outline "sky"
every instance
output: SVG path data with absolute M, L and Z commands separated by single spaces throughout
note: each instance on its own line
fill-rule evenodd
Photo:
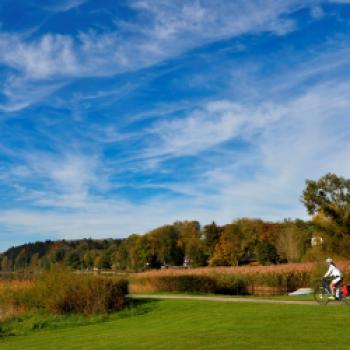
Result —
M 133 233 L 144 233 L 153 228 L 179 220 L 199 220 L 203 225 L 214 221 L 223 225 L 241 216 L 275 221 L 287 218 L 309 218 L 300 200 L 306 179 L 316 179 L 330 172 L 350 178 L 350 0 L 231 0 L 0 0 L 0 252 L 17 244 L 48 239 L 107 238 L 126 237 Z

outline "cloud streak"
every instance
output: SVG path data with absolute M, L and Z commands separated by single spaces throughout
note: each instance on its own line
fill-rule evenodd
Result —
M 54 92 L 64 83 L 69 83 L 70 79 L 85 77 L 101 77 L 133 71 L 153 66 L 161 62 L 175 57 L 187 51 L 215 41 L 250 33 L 272 32 L 280 35 L 294 29 L 293 21 L 285 17 L 308 4 L 295 0 L 290 0 L 279 3 L 272 1 L 261 2 L 257 1 L 250 2 L 240 1 L 230 3 L 217 1 L 191 1 L 168 3 L 161 1 L 132 1 L 130 5 L 136 12 L 136 21 L 118 21 L 116 27 L 101 33 L 95 31 L 81 32 L 75 36 L 50 33 L 46 33 L 38 37 L 30 38 L 20 34 L 1 32 L 0 37 L 0 63 L 11 69 L 5 81 L 6 88 L 4 94 L 8 102 L 2 105 L 3 111 L 19 110 Z M 29 86 L 31 90 L 36 90 L 26 100 L 20 103 L 12 97 L 22 91 L 17 87 L 22 84 Z M 60 4 L 60 8 L 64 10 L 80 5 L 81 1 L 68 1 Z M 45 81 L 52 90 L 46 95 L 40 93 L 40 85 Z
M 284 217 L 305 217 L 304 210 L 298 200 L 306 177 L 317 177 L 330 170 L 335 171 L 341 175 L 350 173 L 348 162 L 350 146 L 349 122 L 347 116 L 350 105 L 349 93 L 350 82 L 340 84 L 320 84 L 282 105 L 269 105 L 268 109 L 262 106 L 246 111 L 245 107 L 223 101 L 211 102 L 205 110 L 208 114 L 203 118 L 212 122 L 191 121 L 202 114 L 192 113 L 182 125 L 184 132 L 178 131 L 180 141 L 166 145 L 159 143 L 159 149 L 171 150 L 171 157 L 188 156 L 184 150 L 190 147 L 191 154 L 205 152 L 200 158 L 206 170 L 195 174 L 189 181 L 153 183 L 153 187 L 168 189 L 183 196 L 176 199 L 164 194 L 148 200 L 143 204 L 124 199 L 116 193 L 113 200 L 90 192 L 100 185 L 99 164 L 87 158 L 63 158 L 63 162 L 57 162 L 29 159 L 31 176 L 46 177 L 54 191 L 47 190 L 31 194 L 30 200 L 38 209 L 2 210 L 0 221 L 3 225 L 32 232 L 47 233 L 68 238 L 90 235 L 109 236 L 119 233 L 143 232 L 149 228 L 181 218 L 196 218 L 205 223 L 214 219 L 222 223 L 229 222 L 232 218 L 242 216 L 262 217 L 266 219 L 280 219 Z M 236 137 L 243 138 L 251 147 L 238 152 L 221 149 L 220 143 Z M 221 120 L 233 118 L 232 126 L 237 124 L 236 112 L 240 113 L 238 133 L 236 125 L 230 129 L 216 120 L 219 110 Z M 199 124 L 203 138 L 199 141 L 196 137 Z M 28 176 L 28 172 L 23 170 L 16 175 Z M 212 125 L 220 125 L 220 134 Z M 193 140 L 191 145 L 185 143 L 186 139 Z M 216 139 L 215 144 L 206 140 Z
M 307 217 L 299 198 L 306 178 L 317 178 L 330 171 L 349 178 L 350 136 L 349 132 L 350 82 L 349 45 L 346 28 L 341 32 L 342 22 L 327 12 L 323 2 L 277 1 L 195 1 L 167 2 L 155 0 L 127 2 L 127 16 L 116 17 L 113 26 L 80 31 L 76 28 L 63 34 L 46 24 L 51 30 L 28 33 L 0 32 L 1 95 L 0 100 L 0 175 L 3 200 L 0 204 L 0 241 L 4 248 L 15 235 L 17 243 L 38 238 L 65 238 L 123 236 L 148 229 L 180 219 L 198 219 L 204 224 L 215 220 L 222 224 L 241 216 L 280 220 L 286 217 Z M 63 7 L 51 16 L 76 15 L 80 1 L 59 3 Z M 324 22 L 336 23 L 335 28 L 320 29 Z M 331 8 L 340 16 L 343 5 L 337 4 Z M 83 9 L 93 5 L 87 1 Z

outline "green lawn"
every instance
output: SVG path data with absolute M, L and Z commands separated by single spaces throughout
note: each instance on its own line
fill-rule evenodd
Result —
M 114 316 L 108 321 L 82 326 L 64 326 L 53 329 L 48 329 L 29 331 L 25 335 L 8 337 L 0 341 L 0 350 L 38 350 L 42 349 L 79 350 L 147 349 L 158 350 L 162 349 L 179 350 L 188 349 L 192 350 L 203 349 L 273 349 L 310 349 L 315 350 L 320 349 L 344 350 L 350 347 L 350 333 L 347 328 L 350 323 L 350 307 L 342 306 L 294 305 L 230 303 L 181 300 L 164 300 L 147 302 L 138 308 L 139 312 L 123 312 L 118 316 Z
M 130 294 L 133 298 L 143 294 L 150 295 L 154 295 L 156 299 L 157 295 L 164 296 L 162 295 L 171 296 L 206 296 L 210 297 L 212 296 L 216 297 L 235 298 L 259 299 L 277 300 L 286 301 L 315 301 L 313 294 L 307 295 L 291 296 L 287 295 L 267 296 L 243 295 L 231 295 L 225 294 L 203 293 L 194 293 L 174 292 L 152 292 L 148 293 L 140 293 Z

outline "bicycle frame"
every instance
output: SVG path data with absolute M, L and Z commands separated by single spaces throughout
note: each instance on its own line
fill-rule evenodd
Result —
M 332 294 L 332 292 L 330 288 L 329 283 L 324 277 L 322 280 L 322 286 L 318 287 L 314 292 L 314 297 L 316 301 L 320 304 L 326 304 L 330 301 L 335 299 Z M 343 294 L 342 291 L 341 285 L 337 285 L 337 289 L 339 289 L 339 296 L 337 300 L 337 301 L 347 305 L 350 305 L 350 296 L 346 294 Z
M 323 288 L 328 291 L 329 294 L 332 294 L 332 292 L 330 288 L 329 284 L 326 278 L 323 278 L 322 285 Z

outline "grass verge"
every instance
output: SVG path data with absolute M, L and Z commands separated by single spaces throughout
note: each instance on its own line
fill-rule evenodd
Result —
M 30 331 L 24 336 L 8 337 L 0 341 L 0 349 L 5 350 L 25 349 L 30 350 L 50 349 L 75 350 L 101 350 L 134 349 L 180 350 L 188 348 L 192 350 L 207 349 L 246 349 L 298 350 L 309 349 L 318 350 L 330 348 L 334 350 L 347 349 L 350 342 L 350 333 L 345 330 L 350 320 L 349 308 L 345 307 L 334 308 L 303 305 L 250 304 L 246 303 L 217 303 L 201 301 L 179 300 L 165 300 L 163 301 L 152 301 L 142 304 L 143 312 L 124 311 L 117 316 L 112 315 L 108 322 L 101 322 L 80 327 L 50 328 Z

